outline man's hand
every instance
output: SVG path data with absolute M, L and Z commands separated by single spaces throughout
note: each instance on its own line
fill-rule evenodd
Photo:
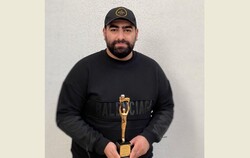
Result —
M 107 157 L 108 158 L 120 158 L 119 154 L 118 154 L 116 146 L 113 142 L 109 142 L 106 146 L 104 150 L 104 152 Z
M 135 137 L 130 141 L 131 145 L 135 145 L 134 146 L 131 152 L 130 157 L 131 158 L 137 158 L 145 154 L 146 154 L 146 153 L 149 149 L 150 146 L 148 141 L 147 140 L 144 136 L 139 135 Z

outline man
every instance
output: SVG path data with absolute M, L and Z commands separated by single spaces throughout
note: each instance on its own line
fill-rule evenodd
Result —
M 124 94 L 130 98 L 130 110 L 127 117 L 126 140 L 130 141 L 132 148 L 130 158 L 151 158 L 153 149 L 152 144 L 155 142 L 159 142 L 167 130 L 173 118 L 173 107 L 174 107 L 171 88 L 169 82 L 160 66 L 153 60 L 140 53 L 133 50 L 136 39 L 138 35 L 138 31 L 135 17 L 132 11 L 124 7 L 119 7 L 110 10 L 105 18 L 103 33 L 107 45 L 106 49 L 88 56 L 79 61 L 71 70 L 63 83 L 58 102 L 56 122 L 59 128 L 72 138 L 72 146 L 71 150 L 74 158 L 120 158 L 115 143 L 121 139 L 121 119 L 118 108 L 119 104 L 119 95 Z

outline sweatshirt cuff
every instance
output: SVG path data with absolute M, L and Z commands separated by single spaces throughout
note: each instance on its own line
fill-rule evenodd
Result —
M 111 141 L 106 138 L 100 138 L 99 141 L 96 142 L 95 147 L 95 152 L 100 155 L 104 155 L 104 150 L 106 146 L 106 145 Z
M 144 133 L 139 134 L 145 137 L 151 146 L 155 141 L 156 140 L 154 136 L 154 135 L 149 132 L 145 131 L 142 132 Z

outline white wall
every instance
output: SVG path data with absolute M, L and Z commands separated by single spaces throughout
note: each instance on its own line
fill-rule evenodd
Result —
M 57 101 L 62 82 L 73 65 L 79 60 L 85 56 L 105 48 L 105 42 L 102 33 L 103 23 L 105 15 L 112 7 L 123 6 L 130 8 L 136 15 L 139 31 L 139 38 L 134 49 L 155 59 L 162 67 L 169 79 L 171 83 L 174 95 L 175 107 L 175 116 L 172 125 L 166 134 L 167 138 L 162 139 L 160 143 L 154 144 L 155 148 L 154 153 L 156 158 L 203 158 L 204 152 L 204 48 L 204 6 L 203 0 L 156 0 L 152 1 L 138 0 L 129 1 L 115 0 L 93 0 L 89 1 L 79 0 L 46 0 L 46 108 L 46 134 L 45 138 L 46 144 L 46 158 L 71 158 L 70 145 L 71 139 L 58 129 L 55 123 L 55 116 Z

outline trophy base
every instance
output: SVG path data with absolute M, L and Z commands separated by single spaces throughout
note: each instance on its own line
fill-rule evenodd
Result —
M 124 142 L 118 141 L 120 142 L 116 142 L 117 148 L 118 148 L 118 152 L 121 158 L 129 158 L 131 151 L 131 146 L 130 142 Z

